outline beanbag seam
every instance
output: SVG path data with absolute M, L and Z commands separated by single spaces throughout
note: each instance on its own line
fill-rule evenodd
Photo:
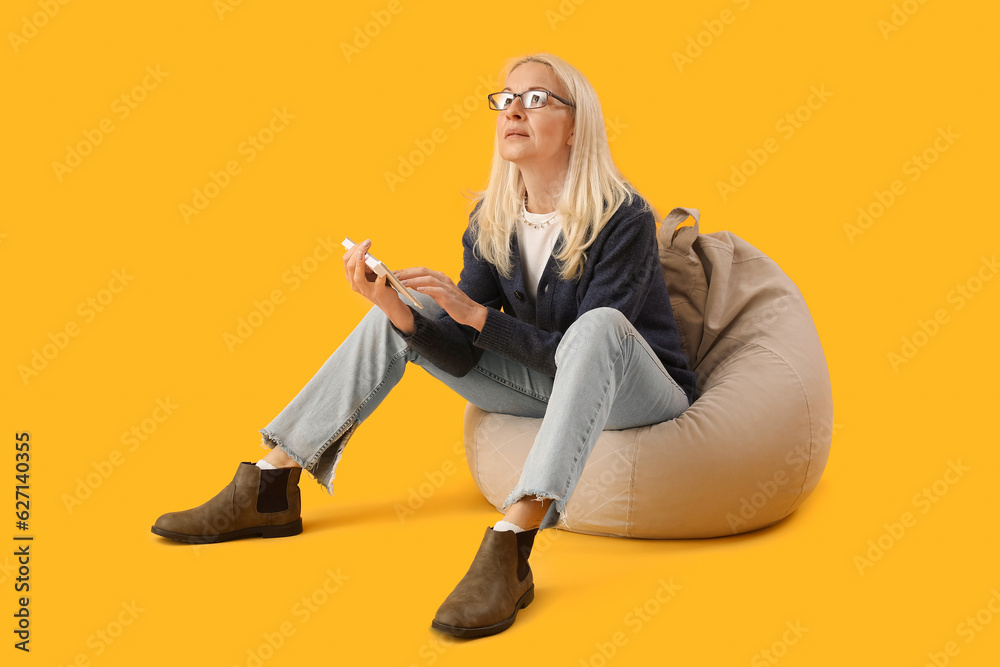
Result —
M 628 498 L 626 514 L 625 531 L 627 537 L 631 537 L 633 533 L 633 514 L 635 494 L 635 481 L 636 477 L 635 473 L 638 455 L 638 439 L 641 431 L 638 427 L 634 432 L 631 446 L 629 447 L 630 457 L 630 474 L 628 486 L 629 493 Z
M 804 492 L 806 482 L 809 478 L 809 473 L 813 460 L 813 454 L 815 449 L 814 434 L 814 412 L 811 405 L 809 393 L 805 389 L 804 384 L 800 376 L 793 366 L 779 353 L 767 346 L 754 342 L 744 344 L 745 347 L 756 347 L 769 353 L 783 364 L 789 371 L 799 385 L 807 410 L 807 421 L 809 425 L 809 455 L 806 468 L 803 474 L 799 492 L 783 513 L 782 518 L 787 517 L 798 502 Z M 715 374 L 726 363 L 724 362 L 712 370 Z

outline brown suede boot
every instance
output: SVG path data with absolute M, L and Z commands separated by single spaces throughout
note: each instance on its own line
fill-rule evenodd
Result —
M 431 627 L 441 632 L 458 637 L 471 638 L 493 635 L 507 629 L 514 623 L 517 612 L 533 600 L 533 578 L 527 559 L 536 530 L 516 534 L 511 531 L 496 531 L 489 527 L 468 571 L 437 611 Z
M 167 513 L 159 517 L 151 529 L 155 534 L 182 542 L 204 544 L 258 536 L 268 538 L 290 536 L 302 533 L 300 492 L 298 486 L 301 468 L 297 467 L 264 470 L 250 462 L 241 462 L 233 480 L 213 498 L 199 506 L 185 511 Z

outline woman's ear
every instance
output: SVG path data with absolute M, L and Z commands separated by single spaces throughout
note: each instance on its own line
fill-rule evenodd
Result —
M 570 134 L 567 140 L 567 145 L 573 145 L 574 139 L 574 131 L 576 130 L 571 130 Z

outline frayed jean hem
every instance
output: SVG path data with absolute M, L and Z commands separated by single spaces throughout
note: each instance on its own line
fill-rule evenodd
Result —
M 533 491 L 516 488 L 505 501 L 499 511 L 506 513 L 513 504 L 526 497 L 534 496 L 533 500 L 541 502 L 545 499 L 553 500 L 544 516 L 538 529 L 539 531 L 560 526 L 566 526 L 565 517 L 566 508 L 565 501 L 561 495 L 539 490 Z
M 343 440 L 340 445 L 332 464 L 324 469 L 319 469 L 320 456 L 316 456 L 311 463 L 307 461 L 284 446 L 280 439 L 266 429 L 259 430 L 262 436 L 261 444 L 271 449 L 278 447 L 304 470 L 309 473 L 312 478 L 332 496 L 334 495 L 333 485 L 334 471 L 341 457 L 347 440 L 354 429 L 350 428 L 340 436 Z M 324 448 L 328 447 L 337 438 L 333 438 Z

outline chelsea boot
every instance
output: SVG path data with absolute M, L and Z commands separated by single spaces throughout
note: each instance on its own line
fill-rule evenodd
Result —
M 517 612 L 533 600 L 533 576 L 526 560 L 536 531 L 515 534 L 511 531 L 496 531 L 489 527 L 468 571 L 438 610 L 431 627 L 449 635 L 466 638 L 482 637 L 498 633 L 510 627 L 514 622 Z
M 166 513 L 158 518 L 150 530 L 155 534 L 181 542 L 204 544 L 257 536 L 268 538 L 290 536 L 302 533 L 300 492 L 298 486 L 301 468 L 295 467 L 263 470 L 251 462 L 241 462 L 232 481 L 210 500 L 195 508 L 183 511 Z

